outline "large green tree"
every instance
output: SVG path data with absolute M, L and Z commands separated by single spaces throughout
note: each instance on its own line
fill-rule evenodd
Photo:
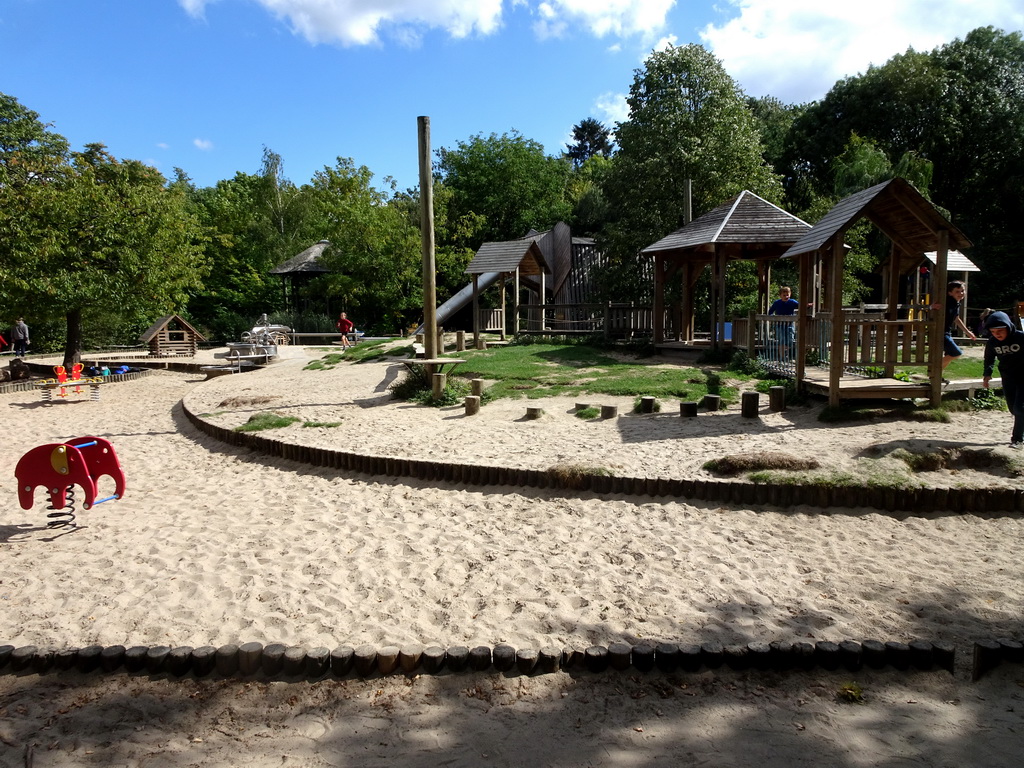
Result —
M 156 315 L 176 310 L 184 302 L 186 292 L 198 284 L 206 268 L 202 253 L 202 233 L 195 219 L 188 214 L 184 190 L 168 186 L 157 170 L 133 160 L 117 161 L 98 143 L 67 156 L 62 154 L 62 140 L 41 130 L 36 115 L 4 99 L 5 116 L 0 132 L 13 125 L 21 140 L 3 142 L 4 177 L 0 183 L 0 226 L 3 230 L 0 263 L 3 298 L 17 308 L 32 308 L 34 317 L 64 316 L 66 324 L 64 363 L 70 365 L 80 360 L 84 325 L 90 322 L 139 329 L 151 323 Z
M 574 168 L 578 169 L 592 157 L 601 156 L 608 157 L 612 154 L 613 146 L 610 129 L 594 118 L 586 118 L 573 128 L 573 143 L 567 145 L 566 153 L 572 162 Z
M 787 167 L 798 169 L 814 182 L 817 193 L 830 191 L 836 181 L 836 165 L 853 134 L 872 142 L 896 166 L 914 155 L 931 163 L 934 169 L 931 187 L 933 201 L 945 208 L 976 245 L 971 255 L 983 272 L 973 280 L 972 300 L 1004 307 L 1024 294 L 1024 274 L 1018 268 L 1020 243 L 1024 235 L 1024 142 L 1024 40 L 1019 32 L 1006 33 L 987 26 L 927 53 L 910 50 L 861 75 L 842 80 L 797 118 L 787 142 Z
M 685 224 L 685 181 L 692 180 L 692 213 L 695 218 L 746 188 L 776 203 L 782 195 L 779 179 L 764 161 L 758 127 L 736 82 L 726 73 L 720 61 L 698 44 L 652 52 L 642 69 L 636 71 L 628 100 L 629 118 L 615 128 L 618 148 L 605 184 L 605 197 L 617 219 L 608 225 L 601 239 L 610 261 L 608 292 L 618 299 L 646 299 L 650 292 L 650 278 L 639 264 L 639 250 Z
M 456 221 L 475 221 L 479 224 L 471 231 L 459 231 L 459 240 L 449 244 L 476 250 L 484 241 L 502 241 L 523 237 L 531 229 L 544 230 L 569 217 L 571 209 L 566 196 L 566 187 L 570 172 L 570 164 L 566 158 L 546 156 L 542 145 L 514 131 L 508 134 L 473 137 L 465 142 L 458 142 L 455 149 L 443 148 L 438 151 L 438 160 L 435 167 L 441 181 L 451 192 L 449 215 Z

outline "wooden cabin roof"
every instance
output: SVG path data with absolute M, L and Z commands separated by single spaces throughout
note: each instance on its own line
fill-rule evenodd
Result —
M 318 261 L 323 252 L 331 243 L 327 240 L 321 240 L 298 254 L 270 270 L 270 274 L 280 275 L 300 273 L 314 274 L 329 272 L 326 268 L 320 265 Z
M 514 272 L 518 267 L 521 275 L 534 275 L 551 272 L 540 248 L 532 237 L 517 240 L 484 243 L 465 270 L 465 274 L 483 274 L 493 272 Z
M 738 195 L 642 250 L 646 254 L 681 255 L 685 252 L 712 251 L 717 244 L 728 244 L 763 252 L 773 246 L 787 247 L 801 238 L 811 229 L 810 225 L 746 189 Z
M 168 326 L 172 321 L 176 321 L 179 326 L 191 332 L 197 340 L 203 341 L 207 340 L 188 323 L 178 315 L 172 314 L 161 318 L 140 335 L 139 340 L 142 343 L 147 343 Z
M 908 253 L 918 254 L 938 250 L 938 231 L 945 229 L 949 234 L 948 244 L 950 249 L 970 248 L 971 243 L 963 233 L 946 219 L 914 186 L 902 178 L 895 178 L 849 196 L 838 203 L 808 232 L 783 255 L 789 257 L 820 250 L 836 235 L 844 232 L 862 217 L 868 219 L 891 240 Z

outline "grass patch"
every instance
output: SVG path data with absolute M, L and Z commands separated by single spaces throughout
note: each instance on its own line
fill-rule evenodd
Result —
M 854 681 L 842 684 L 837 692 L 837 699 L 842 702 L 847 703 L 853 703 L 860 704 L 864 703 L 864 692 L 862 687 Z
M 597 418 L 600 414 L 600 408 L 593 406 L 588 406 L 588 407 L 580 409 L 575 412 L 575 417 L 584 420 L 589 420 Z
M 286 427 L 300 420 L 297 418 L 283 415 L 278 413 L 270 412 L 263 412 L 252 415 L 245 424 L 235 427 L 234 431 L 245 432 L 252 432 Z
M 425 382 L 425 375 L 422 366 L 414 366 L 404 377 L 396 381 L 388 388 L 393 398 L 434 407 L 446 407 L 460 404 L 471 391 L 470 381 L 451 376 L 447 377 L 445 388 L 440 398 L 434 398 L 432 387 Z
M 329 422 L 307 421 L 302 424 L 302 428 L 316 428 L 320 427 L 325 428 L 332 428 L 340 426 L 342 422 Z
M 547 469 L 559 482 L 562 486 L 578 490 L 586 487 L 586 479 L 595 476 L 609 476 L 613 474 L 607 468 L 590 466 L 579 464 L 557 464 Z
M 734 454 L 710 460 L 703 465 L 703 469 L 722 475 L 733 476 L 746 472 L 759 472 L 765 470 L 805 471 L 819 468 L 820 464 L 817 460 L 800 458 L 781 452 L 760 452 L 748 454 Z

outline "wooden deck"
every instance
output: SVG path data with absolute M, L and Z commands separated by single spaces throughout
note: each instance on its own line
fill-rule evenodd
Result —
M 839 383 L 841 399 L 891 398 L 895 399 L 912 398 L 929 398 L 931 394 L 931 385 L 927 378 L 908 382 L 891 378 L 866 378 L 854 376 L 844 376 Z M 805 383 L 809 392 L 829 396 L 829 373 L 826 369 L 808 368 L 805 371 Z M 952 380 L 941 388 L 942 394 L 957 392 L 965 392 L 972 398 L 976 391 L 983 388 L 983 380 L 979 379 Z M 992 388 L 1001 388 L 1001 379 L 995 377 L 989 382 Z

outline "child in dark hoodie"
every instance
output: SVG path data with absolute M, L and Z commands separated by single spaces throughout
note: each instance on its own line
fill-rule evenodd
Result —
M 1024 332 L 1015 327 L 1006 313 L 997 310 L 986 319 L 985 326 L 990 335 L 985 347 L 984 358 L 983 386 L 988 389 L 994 365 L 997 358 L 1004 395 L 1010 412 L 1014 417 L 1010 446 L 1019 449 L 1024 447 Z

